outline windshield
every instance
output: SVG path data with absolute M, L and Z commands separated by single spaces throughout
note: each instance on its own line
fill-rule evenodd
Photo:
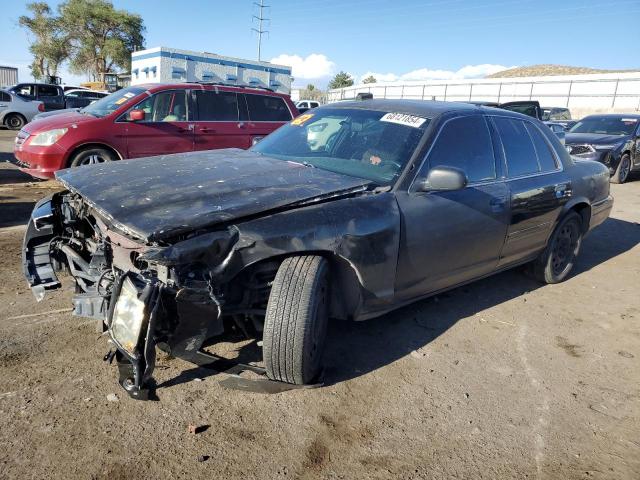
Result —
M 145 89 L 138 87 L 129 87 L 119 90 L 96 101 L 81 110 L 81 112 L 90 114 L 97 117 L 104 117 L 112 113 L 121 107 L 122 105 L 145 91 Z
M 264 139 L 251 150 L 278 159 L 297 162 L 310 166 L 338 173 L 370 180 L 381 186 L 393 184 L 414 152 L 429 122 L 426 118 L 398 113 L 359 109 L 334 108 L 326 107 L 307 114 L 301 115 Z
M 587 117 L 575 124 L 569 131 L 571 133 L 589 133 L 615 135 L 631 135 L 638 122 L 638 118 L 632 118 L 603 116 L 601 117 Z

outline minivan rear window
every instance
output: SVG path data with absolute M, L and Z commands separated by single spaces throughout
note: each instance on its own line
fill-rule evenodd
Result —
M 251 94 L 245 94 L 246 98 L 250 121 L 270 121 L 274 122 L 291 121 L 292 117 L 285 101 L 281 97 Z

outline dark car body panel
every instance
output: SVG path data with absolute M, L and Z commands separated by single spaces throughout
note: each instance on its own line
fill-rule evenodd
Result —
M 331 263 L 331 317 L 360 320 L 375 317 L 411 302 L 534 259 L 544 249 L 555 226 L 572 208 L 581 215 L 585 233 L 604 221 L 612 208 L 607 169 L 597 162 L 573 160 L 550 130 L 534 119 L 505 110 L 444 102 L 370 100 L 333 105 L 329 108 L 363 109 L 416 115 L 431 120 L 395 184 L 377 188 L 368 181 L 240 150 L 180 154 L 133 162 L 121 162 L 62 171 L 57 176 L 70 189 L 38 203 L 25 236 L 23 259 L 26 278 L 39 299 L 49 289 L 58 287 L 51 260 L 73 263 L 81 278 L 95 278 L 105 264 L 158 290 L 165 313 L 150 320 L 143 353 L 130 359 L 140 377 L 154 359 L 155 341 L 164 342 L 173 355 L 191 359 L 206 339 L 224 332 L 223 318 L 249 318 L 264 315 L 269 283 L 284 258 L 293 255 L 321 255 Z M 422 176 L 430 167 L 429 154 L 448 122 L 468 117 L 482 117 L 487 125 L 486 138 L 496 174 L 493 180 L 473 182 L 456 191 L 420 191 Z M 504 117 L 537 127 L 555 155 L 558 170 L 511 178 L 507 174 L 507 159 L 494 119 Z M 74 296 L 75 312 L 108 321 L 108 301 L 97 287 Z M 72 242 L 64 244 L 63 232 L 86 232 Z

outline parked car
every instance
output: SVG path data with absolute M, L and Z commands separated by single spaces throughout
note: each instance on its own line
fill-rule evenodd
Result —
M 75 313 L 99 319 L 118 350 L 106 356 L 119 362 L 122 386 L 135 398 L 143 398 L 154 368 L 156 344 L 174 356 L 201 363 L 211 357 L 201 350 L 204 341 L 213 342 L 231 328 L 260 336 L 267 379 L 292 384 L 315 383 L 320 372 L 328 318 L 361 320 L 377 317 L 411 302 L 518 265 L 529 264 L 532 274 L 543 283 L 564 281 L 573 269 L 584 235 L 605 220 L 612 207 L 607 170 L 600 162 L 574 162 L 552 132 L 537 120 L 508 111 L 454 103 L 401 100 L 374 100 L 328 105 L 298 117 L 247 151 L 236 149 L 186 153 L 128 162 L 116 162 L 58 172 L 56 178 L 68 189 L 41 200 L 35 207 L 25 236 L 23 252 L 24 272 L 37 299 L 61 285 L 55 272 L 68 268 L 76 280 Z M 308 143 L 310 129 L 319 124 L 339 122 L 340 129 L 322 139 L 322 145 Z
M 542 107 L 542 116 L 541 120 L 548 121 L 571 120 L 571 114 L 569 108 L 559 107 Z
M 577 158 L 582 159 L 594 160 L 603 163 L 608 169 L 613 183 L 625 183 L 630 177 L 631 172 L 640 171 L 640 114 L 608 114 L 587 116 L 575 124 L 566 135 L 565 143 L 570 154 Z
M 32 100 L 41 101 L 44 105 L 46 111 L 57 110 L 65 108 L 65 104 L 64 91 L 62 87 L 57 85 L 40 83 L 20 83 L 9 88 L 9 90 L 15 93 L 26 100 Z
M 542 109 L 538 101 L 526 100 L 521 101 L 515 101 L 502 103 L 485 101 L 470 101 L 469 103 L 474 105 L 490 107 L 503 109 L 519 113 L 541 120 L 543 116 Z
M 86 87 L 70 85 L 62 85 L 63 90 L 65 94 L 69 91 L 74 90 L 90 90 Z
M 65 92 L 65 109 L 81 108 L 85 107 L 91 104 L 91 103 L 107 96 L 110 93 L 96 91 L 85 89 L 73 89 Z
M 44 111 L 44 106 L 42 102 L 30 101 L 24 99 L 12 92 L 4 90 L 0 90 L 0 124 L 12 130 L 19 130 L 27 123 L 31 121 L 38 113 Z
M 296 103 L 296 108 L 298 109 L 299 113 L 303 113 L 311 109 L 316 108 L 320 106 L 320 102 L 311 100 L 301 100 L 297 102 Z
M 551 129 L 552 132 L 559 138 L 560 142 L 564 145 L 566 141 L 566 131 L 565 126 L 557 122 L 545 121 L 544 124 Z
M 116 160 L 191 151 L 236 147 L 247 148 L 297 115 L 297 110 L 288 96 L 259 88 L 193 84 L 151 84 L 127 87 L 101 99 L 78 111 L 71 111 L 39 119 L 28 125 L 19 132 L 14 149 L 15 156 L 24 171 L 37 178 L 52 178 L 55 171 L 64 168 Z

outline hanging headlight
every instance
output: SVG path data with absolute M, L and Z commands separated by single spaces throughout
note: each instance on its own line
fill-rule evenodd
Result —
M 124 350 L 128 353 L 133 356 L 141 335 L 148 319 L 144 301 L 139 298 L 140 292 L 128 276 L 123 282 L 114 308 L 110 326 L 110 333 L 114 341 Z

